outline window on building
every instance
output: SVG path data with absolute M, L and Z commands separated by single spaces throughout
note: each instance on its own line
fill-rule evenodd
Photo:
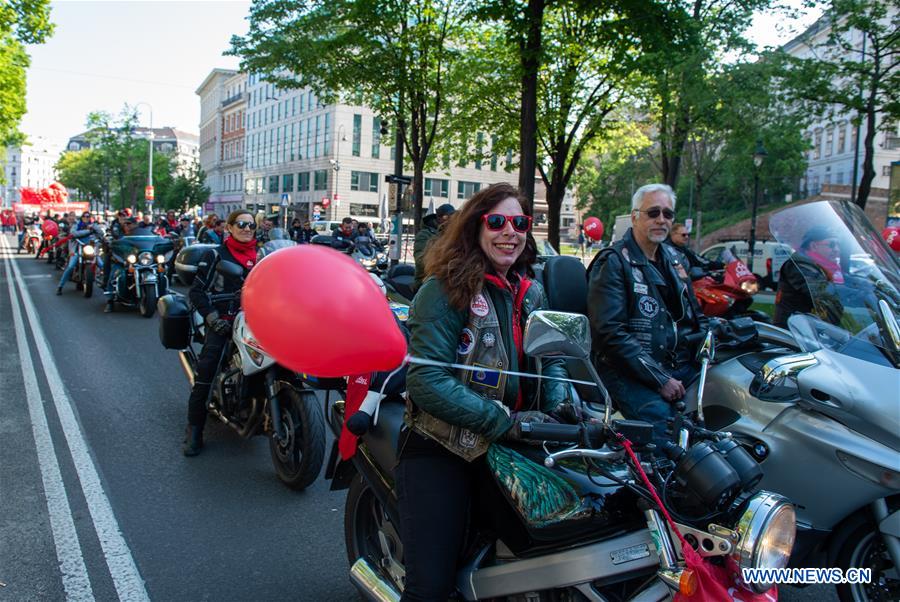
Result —
M 301 93 L 300 98 L 299 96 L 300 104 L 300 113 L 303 114 L 306 110 L 306 95 Z
M 327 190 L 328 186 L 328 174 L 329 170 L 316 170 L 314 173 L 314 190 L 318 191 L 323 190 Z
M 324 140 L 323 142 L 324 146 L 323 150 L 323 154 L 327 154 L 330 150 L 331 146 L 331 114 L 327 112 L 324 116 Z
M 425 178 L 424 182 L 423 195 L 427 197 L 432 197 L 449 198 L 449 180 L 441 179 Z
M 494 135 L 491 140 L 491 147 L 490 170 L 493 171 L 497 171 L 498 157 L 496 150 L 495 150 L 498 144 L 498 136 Z
M 508 172 L 512 170 L 513 156 L 513 152 L 511 149 L 507 151 L 505 165 L 505 170 Z
M 294 192 L 294 174 L 290 174 L 284 174 L 282 177 L 282 192 Z
M 458 181 L 457 199 L 468 199 L 480 190 L 481 184 L 478 182 L 472 182 Z
M 252 179 L 247 179 L 244 183 L 244 191 L 248 194 L 253 194 L 256 192 L 255 187 L 255 181 Z
M 380 158 L 381 135 L 380 131 L 382 126 L 382 121 L 380 117 L 373 117 L 372 140 L 371 153 L 372 158 Z
M 316 115 L 316 140 L 315 151 L 314 157 L 321 157 L 325 150 L 325 144 L 322 139 L 322 115 Z
M 312 118 L 308 118 L 306 121 L 306 140 L 304 157 L 308 159 L 312 157 L 312 152 L 314 145 L 312 123 Z
M 837 147 L 836 154 L 840 155 L 844 153 L 846 149 L 846 131 L 847 123 L 843 122 L 836 127 L 838 127 L 837 134 Z
M 268 177 L 268 193 L 275 193 L 279 192 L 278 187 L 278 175 L 273 175 Z
M 891 174 L 891 170 L 892 166 L 890 165 L 884 165 L 882 169 L 882 176 L 884 176 L 889 177 Z
M 850 126 L 850 149 L 849 147 L 850 152 L 854 152 L 857 148 L 857 129 L 851 122 Z
M 357 191 L 378 192 L 378 186 L 379 174 L 375 173 L 355 171 L 351 171 L 351 190 Z
M 484 148 L 484 135 L 482 132 L 478 132 L 476 136 L 476 147 L 475 170 L 482 170 L 482 159 Z
M 844 183 L 844 173 L 842 172 L 837 172 L 835 178 L 835 183 L 838 185 L 843 185 Z
M 821 158 L 822 136 L 822 129 L 815 130 L 814 138 L 813 159 L 817 160 Z
M 352 148 L 352 155 L 358 157 L 360 156 L 361 150 L 361 128 L 362 116 L 359 114 L 354 114 L 353 119 Z
M 834 129 L 831 125 L 826 128 L 825 139 L 825 156 L 827 157 L 832 155 L 833 147 L 833 141 Z
M 301 172 L 297 174 L 297 192 L 305 191 L 309 191 L 310 187 L 310 172 Z
M 883 127 L 884 137 L 883 149 L 890 150 L 900 149 L 900 135 L 898 135 L 898 122 L 894 121 L 886 123 Z

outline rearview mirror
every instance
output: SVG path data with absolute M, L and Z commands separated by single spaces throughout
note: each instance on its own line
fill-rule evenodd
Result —
M 220 274 L 226 277 L 236 278 L 239 279 L 243 277 L 243 268 L 239 265 L 233 262 L 225 260 L 220 260 L 216 266 L 216 271 Z
M 524 345 L 524 350 L 527 355 L 535 357 L 563 357 L 579 359 L 588 359 L 591 348 L 591 339 L 588 318 L 582 314 L 543 310 L 532 312 L 525 326 Z

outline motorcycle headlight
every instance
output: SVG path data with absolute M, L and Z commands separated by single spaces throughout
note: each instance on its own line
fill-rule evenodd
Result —
M 733 558 L 741 568 L 754 568 L 779 569 L 787 566 L 795 538 L 796 528 L 796 518 L 794 508 L 783 496 L 761 490 L 748 501 L 747 506 L 735 529 L 741 537 L 733 554 Z M 746 585 L 754 592 L 761 593 L 771 588 L 774 583 L 754 583 Z
M 138 257 L 138 263 L 143 266 L 148 266 L 153 262 L 153 258 L 152 253 L 148 252 L 141 252 Z
M 375 259 L 363 259 L 362 261 L 362 265 L 366 267 L 373 267 L 377 264 L 376 263 Z
M 94 256 L 95 252 L 95 248 L 92 245 L 88 244 L 84 246 L 82 250 L 85 257 L 90 257 Z
M 161 255 L 157 255 L 156 259 L 157 263 L 159 263 L 161 264 L 166 262 L 166 258 L 165 255 L 159 254 Z
M 741 289 L 746 293 L 750 295 L 754 295 L 759 291 L 759 287 L 758 282 L 751 280 L 741 283 Z
M 137 262 L 137 256 L 133 254 L 131 254 L 127 256 L 127 260 L 129 264 L 133 264 Z

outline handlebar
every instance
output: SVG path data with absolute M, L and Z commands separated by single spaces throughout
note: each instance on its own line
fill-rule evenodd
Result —
M 587 444 L 591 447 L 600 447 L 609 439 L 602 424 L 574 425 L 546 423 L 522 423 L 518 424 L 520 433 L 523 439 L 566 443 Z

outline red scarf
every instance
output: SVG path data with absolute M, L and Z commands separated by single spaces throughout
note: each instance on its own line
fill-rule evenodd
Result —
M 825 271 L 828 278 L 837 284 L 844 284 L 844 279 L 840 264 L 831 260 L 820 254 L 812 251 L 807 251 L 807 255 L 820 267 Z
M 522 304 L 525 295 L 532 284 L 531 280 L 526 278 L 522 278 L 515 284 L 510 283 L 509 281 L 492 274 L 485 274 L 485 280 L 500 289 L 510 291 L 513 301 L 513 312 L 511 318 L 513 339 L 515 350 L 517 354 L 519 371 L 523 370 L 524 356 L 523 346 L 522 311 Z M 517 397 L 515 409 L 519 410 L 523 404 L 521 386 L 517 393 Z
M 252 239 L 244 244 L 233 237 L 228 237 L 225 241 L 225 245 L 241 266 L 247 269 L 252 268 L 256 262 L 257 258 L 257 253 L 256 240 Z

